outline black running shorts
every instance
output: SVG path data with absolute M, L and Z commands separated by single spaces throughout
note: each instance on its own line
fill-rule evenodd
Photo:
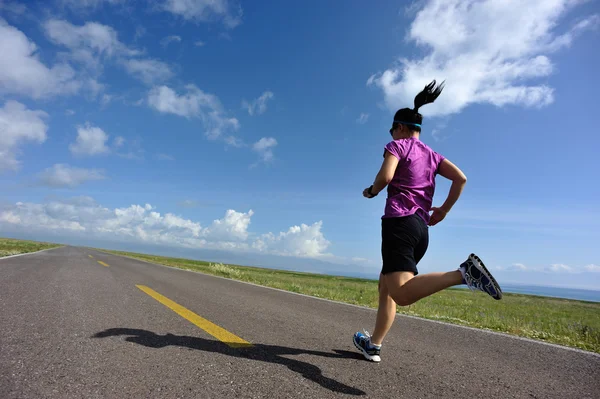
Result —
M 429 241 L 428 226 L 420 216 L 414 214 L 409 216 L 382 219 L 382 244 L 381 248 L 383 265 L 381 273 L 384 274 L 395 272 L 404 271 L 413 272 L 415 276 L 418 274 L 417 265 L 427 251 Z

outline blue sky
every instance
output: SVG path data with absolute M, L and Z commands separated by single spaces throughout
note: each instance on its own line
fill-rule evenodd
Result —
M 446 88 L 436 103 L 423 107 L 424 127 L 421 139 L 461 167 L 469 179 L 462 197 L 443 223 L 430 229 L 431 245 L 420 266 L 421 273 L 453 269 L 473 251 L 489 265 L 500 282 L 600 288 L 598 181 L 595 171 L 600 117 L 596 111 L 598 84 L 594 78 L 600 64 L 597 48 L 600 21 L 598 3 L 569 0 L 531 0 L 516 14 L 508 1 L 382 1 L 375 6 L 357 1 L 342 2 L 208 1 L 57 0 L 20 3 L 0 0 L 0 191 L 0 231 L 1 235 L 162 252 L 277 267 L 377 277 L 380 266 L 380 222 L 385 196 L 366 201 L 360 193 L 371 184 L 380 165 L 394 110 L 411 105 L 414 95 L 431 79 L 446 80 Z M 434 203 L 443 203 L 450 185 L 440 177 Z

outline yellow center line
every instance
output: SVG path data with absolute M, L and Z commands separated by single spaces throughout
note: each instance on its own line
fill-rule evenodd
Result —
M 92 255 L 88 255 L 89 257 L 93 259 L 93 256 Z
M 233 348 L 247 347 L 252 346 L 252 344 L 226 330 L 180 305 L 146 286 L 140 285 L 135 286 L 182 317 L 186 319 L 206 332 L 216 338 Z
M 109 267 L 109 265 L 101 261 L 98 261 L 98 263 L 106 267 Z

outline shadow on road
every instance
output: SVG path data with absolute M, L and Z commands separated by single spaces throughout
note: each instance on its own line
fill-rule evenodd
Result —
M 172 335 L 174 334 L 159 335 L 147 330 L 124 328 L 112 328 L 97 333 L 92 337 L 99 338 L 114 336 L 127 336 L 126 341 L 135 343 L 153 348 L 160 348 L 168 346 L 178 346 L 210 352 L 214 352 L 240 358 L 244 358 L 271 363 L 285 365 L 289 369 L 318 384 L 325 388 L 335 392 L 354 395 L 367 395 L 364 391 L 344 384 L 324 376 L 320 368 L 307 362 L 286 358 L 281 355 L 293 355 L 306 354 L 331 358 L 343 358 L 362 359 L 358 353 L 341 350 L 335 350 L 336 353 L 331 353 L 271 345 L 257 344 L 244 348 L 232 348 L 221 342 L 197 337 Z

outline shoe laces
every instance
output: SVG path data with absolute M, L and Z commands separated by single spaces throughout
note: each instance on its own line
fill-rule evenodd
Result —
M 467 268 L 464 275 L 464 279 L 469 289 L 474 292 L 474 291 L 481 290 L 481 282 L 477 279 L 473 278 L 470 273 L 469 267 L 467 267 Z M 473 267 L 475 266 L 470 266 Z

